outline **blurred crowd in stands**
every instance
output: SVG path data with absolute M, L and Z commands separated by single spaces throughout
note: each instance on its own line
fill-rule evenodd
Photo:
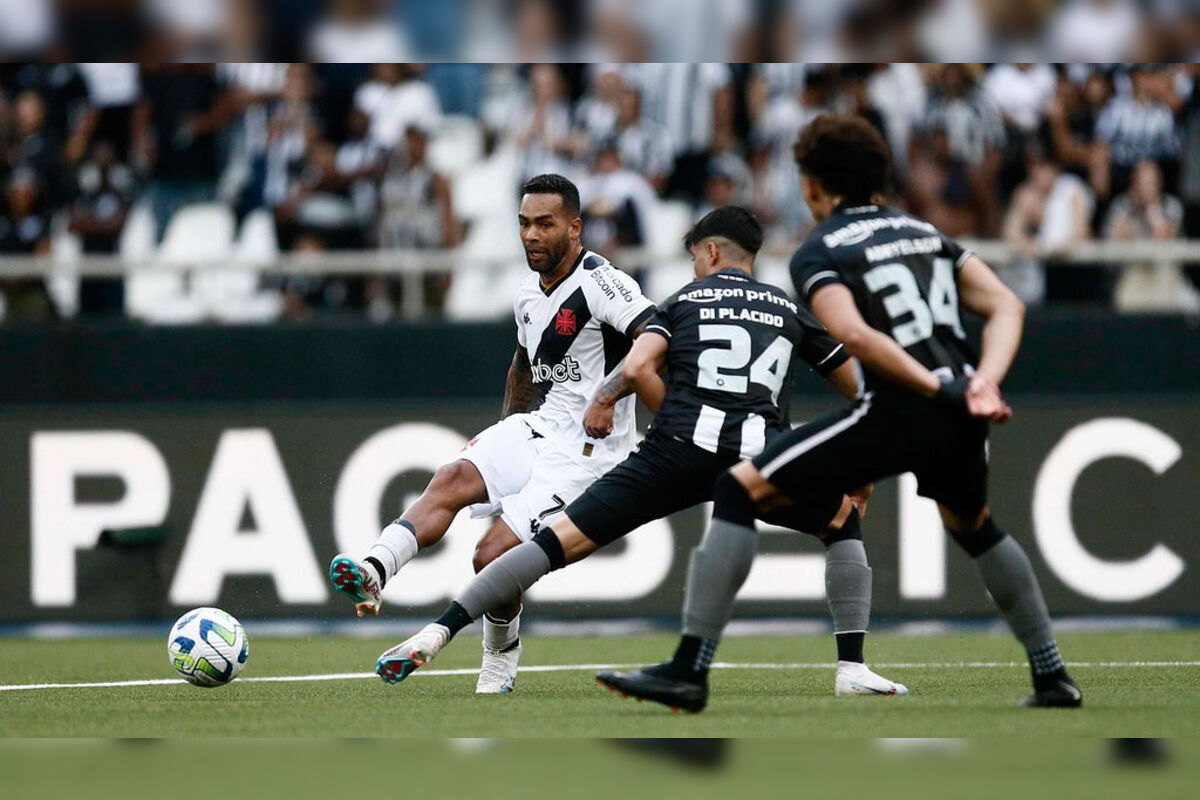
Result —
M 1200 23 L 1192 0 L 0 0 L 0 58 L 19 60 L 88 61 L 239 61 L 382 62 L 387 61 L 580 62 L 994 62 L 1024 60 L 1112 63 L 1190 61 L 1200 47 Z
M 880 129 L 895 151 L 894 201 L 955 236 L 1005 240 L 1015 257 L 993 266 L 1030 304 L 1087 304 L 1129 310 L 1200 311 L 1188 265 L 1065 265 L 1060 256 L 1084 240 L 1200 238 L 1200 85 L 1197 65 L 879 64 L 280 64 L 164 65 L 94 64 L 0 64 L 0 255 L 45 254 L 63 248 L 88 254 L 153 253 L 188 208 L 224 208 L 234 230 L 266 231 L 272 253 L 457 248 L 468 254 L 502 251 L 520 261 L 513 214 L 520 181 L 539 172 L 562 172 L 582 187 L 587 245 L 604 253 L 635 247 L 652 254 L 629 268 L 653 272 L 663 236 L 674 249 L 689 220 L 720 204 L 751 206 L 768 228 L 768 252 L 786 256 L 811 225 L 790 151 L 799 129 L 823 111 L 861 114 Z M 285 319 L 346 313 L 383 321 L 399 313 L 406 284 L 392 277 L 305 276 L 263 280 Z M 115 277 L 83 278 L 64 301 L 44 279 L 0 279 L 5 319 L 126 314 L 126 281 Z M 450 273 L 426 276 L 421 301 L 433 313 L 442 311 L 456 279 Z

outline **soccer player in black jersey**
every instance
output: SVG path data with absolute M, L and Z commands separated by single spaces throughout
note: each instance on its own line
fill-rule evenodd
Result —
M 858 371 L 843 347 L 781 289 L 752 277 L 752 263 L 762 243 L 762 228 L 746 209 L 724 206 L 699 221 L 684 241 L 693 256 L 697 279 L 663 302 L 626 358 L 621 374 L 597 394 L 598 406 L 610 405 L 634 391 L 656 415 L 648 435 L 637 451 L 586 489 L 552 524 L 484 569 L 438 621 L 382 656 L 376 670 L 384 679 L 395 683 L 429 661 L 457 631 L 481 615 L 519 595 L 546 573 L 580 560 L 648 522 L 713 499 L 714 480 L 742 459 L 760 454 L 769 442 L 790 432 L 788 415 L 796 354 L 849 398 L 858 396 Z M 759 514 L 766 521 L 818 535 L 827 547 L 826 586 L 840 654 L 834 692 L 839 695 L 903 695 L 907 689 L 870 671 L 861 655 L 870 607 L 870 575 L 858 521 L 870 489 L 851 486 L 840 498 L 837 513 L 817 519 L 805 507 L 786 504 Z M 703 582 L 727 560 L 744 580 L 755 554 L 718 536 L 693 556 L 689 580 Z M 708 689 L 701 685 L 675 703 L 694 711 L 703 708 Z M 603 413 L 584 418 L 593 435 L 604 434 Z M 714 598 L 700 613 L 706 618 L 734 598 Z M 691 658 L 704 665 L 712 655 L 697 648 Z M 660 375 L 665 365 L 669 381 Z
M 819 519 L 834 519 L 849 488 L 910 471 L 916 474 L 920 493 L 937 501 L 948 534 L 973 558 L 985 586 L 1029 656 L 1034 690 L 1022 705 L 1076 707 L 1083 696 L 1064 668 L 1038 581 L 1023 548 L 994 524 L 987 505 L 987 423 L 1007 421 L 1013 415 L 998 389 L 1016 356 L 1023 327 L 1024 306 L 978 257 L 945 238 L 929 223 L 877 203 L 890 171 L 890 152 L 872 125 L 857 117 L 822 115 L 802 132 L 794 149 L 805 197 L 818 223 L 790 264 L 796 289 L 825 326 L 863 364 L 867 392 L 852 409 L 811 423 L 771 441 L 761 455 L 740 464 L 717 482 L 713 521 L 705 543 L 719 534 L 753 552 L 753 520 L 759 507 L 785 497 Z M 671 704 L 704 680 L 704 667 L 691 653 L 712 653 L 729 611 L 712 598 L 727 602 L 745 579 L 740 569 L 717 563 L 702 582 L 688 581 L 684 635 L 675 659 L 662 667 L 606 678 L 626 693 Z M 981 353 L 977 359 L 963 333 L 960 306 L 985 318 Z

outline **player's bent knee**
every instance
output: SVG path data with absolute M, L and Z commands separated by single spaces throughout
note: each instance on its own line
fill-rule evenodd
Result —
M 846 517 L 836 528 L 832 525 L 815 535 L 821 540 L 825 547 L 829 547 L 839 542 L 855 540 L 862 541 L 863 537 L 858 511 L 852 505 Z
M 456 460 L 437 469 L 424 494 L 431 496 L 448 505 L 461 507 L 474 501 L 479 494 L 483 482 L 478 470 L 473 464 L 463 460 Z M 482 487 L 485 494 L 487 487 Z
M 474 552 L 472 561 L 474 570 L 477 573 L 481 571 L 489 564 L 521 542 L 512 536 L 512 541 L 490 541 L 485 539 L 477 544 Z
M 973 530 L 955 530 L 947 526 L 947 532 L 964 551 L 973 558 L 977 558 L 991 549 L 1006 537 L 1005 532 L 996 525 L 990 516 L 986 516 L 978 527 Z

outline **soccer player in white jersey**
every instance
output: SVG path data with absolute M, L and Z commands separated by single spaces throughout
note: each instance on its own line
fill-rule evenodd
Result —
M 513 298 L 519 343 L 507 376 L 501 420 L 475 437 L 455 459 L 439 468 L 418 500 L 387 528 L 367 553 L 357 557 L 340 553 L 330 564 L 330 578 L 335 589 L 353 599 L 359 616 L 380 613 L 380 591 L 418 552 L 441 539 L 460 510 L 469 506 L 474 517 L 494 516 L 493 523 L 477 545 L 473 561 L 476 572 L 537 533 L 542 523 L 551 521 L 590 484 L 627 457 L 635 444 L 635 397 L 626 397 L 613 405 L 592 403 L 593 396 L 624 358 L 632 342 L 656 311 L 634 280 L 582 245 L 579 195 L 576 186 L 560 175 L 541 175 L 524 184 L 519 216 L 520 233 L 531 274 Z M 485 615 L 482 665 L 476 693 L 510 693 L 514 687 L 521 650 L 519 631 L 520 601 Z M 610 430 L 605 438 L 591 438 L 587 431 Z

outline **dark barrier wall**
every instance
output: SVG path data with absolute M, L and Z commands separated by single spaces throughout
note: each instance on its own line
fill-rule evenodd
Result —
M 329 596 L 323 571 L 337 550 L 360 551 L 470 435 L 495 420 L 504 371 L 513 346 L 507 326 L 422 328 L 314 328 L 146 330 L 132 327 L 0 330 L 4 380 L 0 410 L 0 500 L 5 511 L 0 530 L 0 620 L 165 618 L 184 607 L 215 603 L 244 616 L 317 616 L 347 612 Z M 993 505 L 998 521 L 1028 547 L 1055 612 L 1076 614 L 1200 612 L 1195 523 L 1200 472 L 1200 396 L 1196 331 L 1177 319 L 1035 321 L 1013 384 L 1017 419 L 995 431 L 991 448 Z M 940 617 L 987 615 L 991 607 L 968 562 L 942 535 L 934 509 L 903 479 L 880 484 L 864 528 L 875 572 L 875 608 L 879 614 Z M 554 616 L 676 615 L 689 551 L 703 530 L 704 510 L 694 510 L 648 527 L 586 564 L 552 576 L 535 589 L 530 608 Z M 817 544 L 796 534 L 768 533 L 738 610 L 745 615 L 824 615 L 822 561 Z M 469 578 L 471 549 L 484 524 L 462 516 L 443 544 L 422 555 L 389 592 L 391 614 L 422 613 L 437 609 Z M 818 385 L 805 377 L 795 417 L 811 417 L 837 405 Z
M 516 342 L 513 324 L 482 325 L 379 326 L 316 324 L 262 328 L 149 328 L 132 325 L 78 325 L 58 327 L 0 327 L 0 406 L 33 402 L 70 403 L 229 400 L 384 400 L 441 398 L 498 400 Z M 1005 388 L 1012 394 L 1082 392 L 1110 394 L 1184 392 L 1200 395 L 1200 331 L 1197 321 L 1179 317 L 1117 317 L 1099 314 L 1057 314 L 1029 318 L 1022 353 Z M 805 376 L 800 387 L 820 391 L 819 382 Z

